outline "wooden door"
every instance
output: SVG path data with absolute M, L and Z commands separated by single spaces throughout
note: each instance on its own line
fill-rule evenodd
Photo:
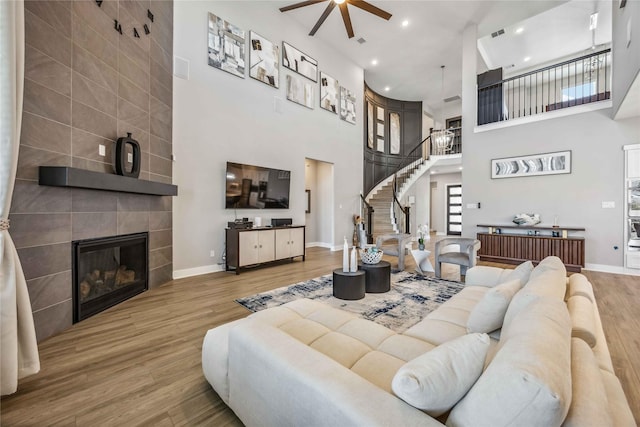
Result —
M 454 185 L 448 185 L 446 193 L 446 208 L 447 216 L 446 220 L 447 228 L 447 235 L 461 235 L 462 227 L 462 184 L 456 184 Z

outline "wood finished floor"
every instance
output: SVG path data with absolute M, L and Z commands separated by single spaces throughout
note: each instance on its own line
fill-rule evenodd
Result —
M 238 276 L 224 272 L 173 281 L 157 289 L 149 291 L 74 326 L 63 333 L 40 344 L 41 372 L 21 381 L 17 394 L 3 397 L 0 403 L 0 426 L 134 426 L 138 425 L 161 426 L 242 426 L 240 422 L 210 387 L 203 377 L 200 364 L 202 338 L 208 329 L 249 314 L 234 299 L 326 274 L 341 264 L 341 253 L 312 247 L 307 252 L 307 260 L 248 271 Z M 637 423 L 640 419 L 640 320 L 638 306 L 640 302 L 640 277 L 585 272 L 594 286 L 616 373 L 621 380 Z M 445 265 L 442 272 L 445 278 L 459 280 L 456 266 Z M 415 267 L 412 258 L 407 256 L 407 270 Z M 393 263 L 395 259 L 384 257 Z

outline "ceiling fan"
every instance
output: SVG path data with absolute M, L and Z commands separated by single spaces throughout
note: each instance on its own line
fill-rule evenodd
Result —
M 392 15 L 382 9 L 378 8 L 363 0 L 328 0 L 330 2 L 308 35 L 313 36 L 324 22 L 337 4 L 339 7 L 348 37 L 350 38 L 354 37 L 354 33 L 347 5 L 349 4 L 364 10 L 386 20 L 390 19 Z M 327 1 L 327 0 L 307 0 L 280 8 L 280 12 L 284 12 L 311 5 Z

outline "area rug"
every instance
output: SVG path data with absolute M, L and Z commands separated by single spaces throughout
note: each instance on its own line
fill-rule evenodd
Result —
M 281 305 L 300 298 L 307 298 L 321 301 L 330 305 L 356 314 L 363 318 L 376 322 L 396 332 L 400 333 L 417 323 L 433 310 L 464 288 L 464 284 L 459 282 L 426 277 L 405 271 L 391 274 L 391 291 L 384 293 L 367 293 L 364 299 L 352 301 L 341 300 L 332 296 L 332 275 L 328 275 L 258 294 L 235 300 L 249 310 L 254 312 Z

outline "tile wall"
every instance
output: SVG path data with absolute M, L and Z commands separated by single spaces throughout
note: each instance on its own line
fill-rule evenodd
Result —
M 10 215 L 12 236 L 16 245 L 28 284 L 38 342 L 69 327 L 72 322 L 71 241 L 120 234 L 148 231 L 150 236 L 150 287 L 156 287 L 170 280 L 172 273 L 172 198 L 99 191 L 38 186 L 38 166 L 68 166 L 113 174 L 111 159 L 113 142 L 130 131 L 141 146 L 142 155 L 140 179 L 172 183 L 172 75 L 173 1 L 155 0 L 104 0 L 99 7 L 95 0 L 55 1 L 39 1 L 25 0 L 25 77 L 23 122 L 17 174 Z M 99 156 L 99 144 L 106 146 L 106 156 Z M 114 29 L 116 18 L 122 27 L 122 35 Z M 145 23 L 151 33 L 145 34 Z M 134 37 L 134 27 L 140 37 Z

